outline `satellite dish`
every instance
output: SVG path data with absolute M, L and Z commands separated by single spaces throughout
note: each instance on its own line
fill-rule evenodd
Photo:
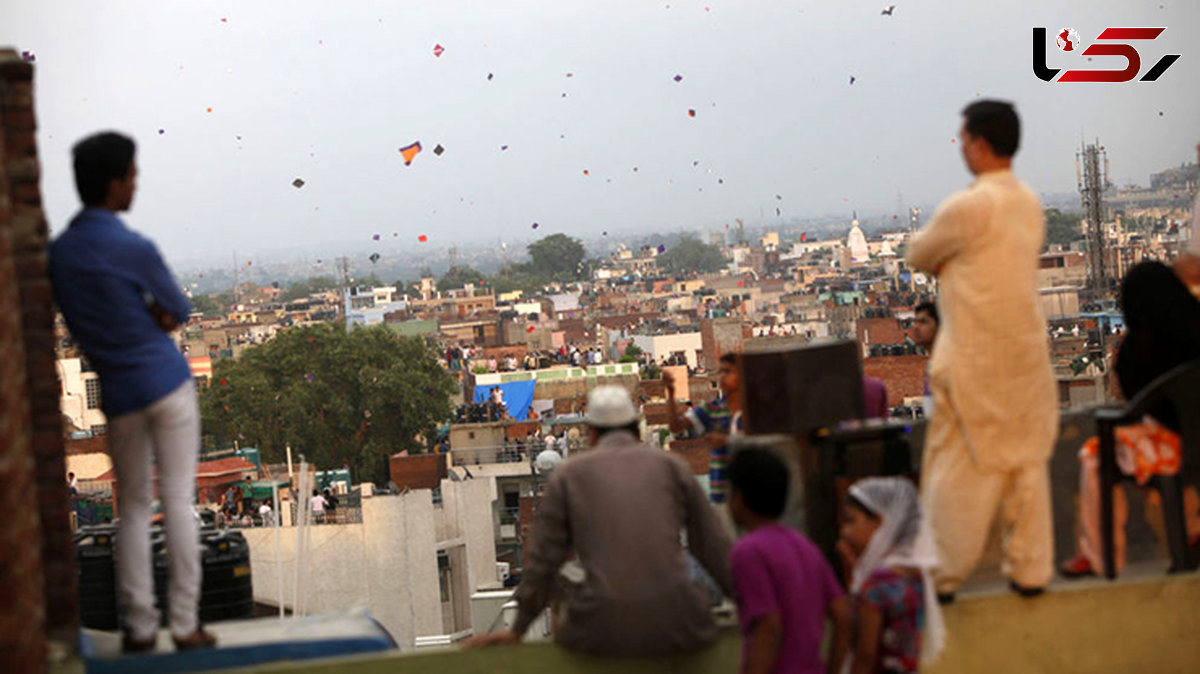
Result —
M 547 449 L 538 454 L 535 460 L 535 468 L 540 475 L 549 475 L 563 460 L 562 456 L 555 450 Z

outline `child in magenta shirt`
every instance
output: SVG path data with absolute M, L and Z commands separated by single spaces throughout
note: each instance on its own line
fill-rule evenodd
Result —
M 736 453 L 726 469 L 731 490 L 728 509 L 734 521 L 745 534 L 731 550 L 730 564 L 743 639 L 742 672 L 756 674 L 772 672 L 803 674 L 840 671 L 849 642 L 851 612 L 843 591 L 821 551 L 805 536 L 777 522 L 786 504 L 789 479 L 786 464 L 767 449 L 746 449 Z M 835 623 L 828 671 L 820 656 L 827 616 Z

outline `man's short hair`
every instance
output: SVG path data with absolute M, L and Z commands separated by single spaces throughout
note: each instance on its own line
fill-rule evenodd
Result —
M 932 318 L 934 322 L 940 324 L 940 320 L 936 304 L 930 301 L 926 301 L 918 304 L 914 309 L 914 314 L 918 314 L 923 312 L 927 314 Z
M 597 439 L 601 438 L 610 433 L 615 432 L 627 432 L 633 435 L 635 438 L 640 440 L 640 424 L 636 421 L 632 423 L 624 426 L 608 427 L 601 427 L 593 426 L 589 427 L 596 431 Z
M 102 205 L 106 198 L 108 187 L 112 180 L 125 178 L 131 170 L 136 148 L 133 140 L 115 132 L 103 132 L 84 139 L 73 147 L 73 161 L 76 186 L 81 200 L 85 206 Z
M 971 136 L 984 138 L 998 157 L 1006 158 L 1014 156 L 1019 146 L 1020 134 L 1020 121 L 1012 103 L 994 100 L 980 100 L 972 103 L 962 110 L 962 114 L 965 119 L 965 129 Z
M 722 354 L 719 358 L 719 363 L 723 363 L 731 365 L 737 365 L 739 353 L 730 351 Z
M 749 510 L 759 516 L 770 519 L 776 519 L 781 516 L 785 508 L 788 494 L 789 472 L 785 463 L 771 451 L 764 449 L 749 448 L 736 452 L 727 467 L 726 473 L 730 485 L 740 493 L 743 501 Z

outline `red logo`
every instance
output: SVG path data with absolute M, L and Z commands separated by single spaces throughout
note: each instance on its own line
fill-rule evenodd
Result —
M 1108 44 L 1095 43 L 1078 53 L 1084 56 L 1119 56 L 1125 58 L 1126 66 L 1123 70 L 1067 70 L 1055 80 L 1061 69 L 1048 68 L 1046 64 L 1047 30 L 1043 27 L 1034 27 L 1033 32 L 1033 70 L 1036 76 L 1047 82 L 1109 82 L 1116 83 L 1132 81 L 1141 72 L 1141 56 L 1137 49 L 1124 41 L 1148 41 L 1156 39 L 1166 28 L 1138 28 L 1110 27 L 1101 32 L 1095 40 L 1112 42 Z M 1169 54 L 1162 57 L 1139 79 L 1144 82 L 1156 81 L 1181 55 Z M 1064 52 L 1076 51 L 1081 44 L 1074 29 L 1067 28 L 1056 34 L 1057 47 Z

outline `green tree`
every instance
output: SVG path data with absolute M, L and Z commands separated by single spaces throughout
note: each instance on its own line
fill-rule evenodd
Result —
M 467 285 L 476 285 L 481 281 L 486 281 L 487 277 L 479 271 L 466 266 L 457 266 L 452 268 L 442 277 L 437 282 L 437 287 L 439 291 L 446 291 L 454 289 L 460 289 Z
M 418 437 L 431 438 L 436 427 L 450 417 L 450 397 L 456 385 L 439 363 L 435 354 L 422 339 L 399 337 L 382 325 L 349 331 L 332 324 L 321 324 L 285 331 L 267 343 L 247 350 L 240 360 L 221 360 L 215 365 L 211 383 L 200 395 L 203 431 L 207 441 L 222 444 L 239 440 L 243 446 L 258 446 L 267 461 L 283 461 L 287 444 L 321 469 L 349 465 L 357 479 L 387 483 L 387 456 L 402 450 L 421 452 L 424 448 Z
M 320 276 L 318 277 L 311 277 L 304 281 L 300 281 L 292 284 L 280 295 L 280 300 L 284 302 L 289 302 L 306 298 L 311 294 L 337 288 L 339 283 L 333 277 L 327 276 Z
M 1046 241 L 1047 245 L 1052 244 L 1058 244 L 1065 245 L 1082 238 L 1080 220 L 1078 214 L 1064 213 L 1056 208 L 1045 209 L 1045 215 L 1047 228 Z
M 193 312 L 198 312 L 207 317 L 213 317 L 225 314 L 225 307 L 215 296 L 200 294 L 192 297 L 190 301 Z
M 657 257 L 657 263 L 660 269 L 672 275 L 684 274 L 695 271 L 703 273 L 719 271 L 726 263 L 724 256 L 718 248 L 704 243 L 693 237 L 687 237 L 664 253 Z
M 582 272 L 582 263 L 585 256 L 585 248 L 579 240 L 560 233 L 551 235 L 526 247 L 531 257 L 531 270 L 539 275 L 555 279 L 578 279 Z
M 618 362 L 624 363 L 629 362 L 638 362 L 644 353 L 640 346 L 630 343 L 626 348 L 623 354 L 620 358 Z

